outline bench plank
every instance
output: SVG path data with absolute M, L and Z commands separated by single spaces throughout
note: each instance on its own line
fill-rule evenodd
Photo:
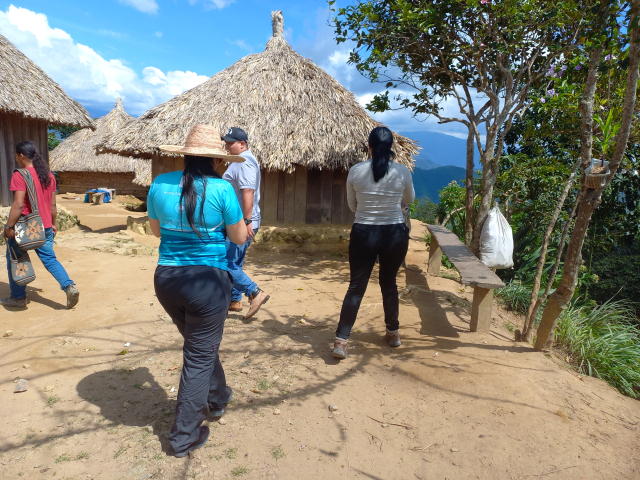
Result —
M 441 254 L 446 255 L 451 263 L 459 270 L 461 277 L 461 283 L 468 285 L 485 289 L 503 288 L 504 284 L 497 275 L 493 272 L 485 265 L 471 252 L 469 248 L 460 241 L 457 236 L 443 226 L 437 225 L 426 225 L 431 235 L 432 241 L 436 239 L 436 248 L 432 250 L 434 255 L 430 253 L 429 264 L 429 273 L 435 275 L 439 274 L 439 264 L 441 260 Z M 431 273 L 436 270 L 436 263 L 437 263 L 437 273 Z

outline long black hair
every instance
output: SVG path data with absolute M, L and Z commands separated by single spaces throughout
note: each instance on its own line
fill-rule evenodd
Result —
M 23 141 L 16 146 L 15 151 L 17 154 L 21 154 L 32 160 L 33 166 L 36 171 L 39 180 L 43 188 L 45 188 L 49 186 L 51 182 L 51 175 L 48 162 L 38 154 L 36 144 L 32 141 Z
M 199 177 L 203 180 L 203 190 L 201 193 L 202 198 L 199 215 L 198 222 L 204 225 L 204 209 L 208 177 L 221 178 L 215 170 L 213 165 L 212 158 L 198 156 L 184 155 L 184 167 L 182 181 L 182 192 L 180 198 L 180 205 L 184 210 L 189 224 L 194 232 L 200 237 L 202 236 L 196 227 L 196 207 L 200 193 L 198 192 L 194 183 L 196 178 Z
M 395 158 L 395 154 L 391 149 L 393 142 L 393 133 L 386 127 L 381 126 L 373 129 L 369 136 L 368 141 L 372 151 L 372 168 L 374 180 L 376 183 L 387 174 L 389 166 L 389 162 Z

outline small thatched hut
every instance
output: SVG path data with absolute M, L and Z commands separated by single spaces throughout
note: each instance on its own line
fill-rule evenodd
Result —
M 221 126 L 223 131 L 232 126 L 243 128 L 249 136 L 249 145 L 263 169 L 261 188 L 261 207 L 263 223 L 267 225 L 296 223 L 319 224 L 349 224 L 354 218 L 347 205 L 345 185 L 349 167 L 368 158 L 367 139 L 370 131 L 381 124 L 371 118 L 357 102 L 354 96 L 317 65 L 296 53 L 283 38 L 284 25 L 281 11 L 272 12 L 273 36 L 268 42 L 264 52 L 246 56 L 200 85 L 150 110 L 118 132 L 98 148 L 102 151 L 153 159 L 153 176 L 182 168 L 182 156 L 171 157 L 159 151 L 158 146 L 163 144 L 182 145 L 191 127 L 198 123 Z M 413 156 L 418 150 L 411 139 L 395 135 L 397 160 L 413 169 Z
M 9 206 L 14 198 L 9 189 L 12 172 L 16 167 L 14 155 L 15 145 L 28 139 L 35 142 L 41 155 L 48 160 L 47 125 L 69 125 L 93 128 L 93 123 L 87 111 L 79 104 L 66 95 L 60 86 L 56 83 L 3 36 L 0 34 L 0 206 Z
M 147 159 L 142 159 L 114 154 L 107 154 L 97 155 L 96 146 L 103 142 L 105 138 L 116 133 L 134 119 L 125 112 L 121 99 L 118 99 L 113 110 L 95 122 L 96 130 L 84 129 L 75 132 L 57 146 L 50 154 L 50 165 L 52 170 L 57 172 L 59 189 L 63 192 L 83 193 L 90 189 L 101 187 L 115 188 L 118 194 L 146 197 L 151 181 L 151 161 Z

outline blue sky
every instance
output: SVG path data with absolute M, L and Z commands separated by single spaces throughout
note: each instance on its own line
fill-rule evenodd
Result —
M 298 53 L 311 59 L 353 92 L 363 105 L 376 93 L 382 90 L 380 85 L 370 83 L 347 64 L 349 45 L 337 45 L 333 38 L 333 30 L 328 24 L 330 12 L 325 1 L 197 0 L 29 0 L 8 2 L 0 0 L 0 34 L 4 35 L 62 86 L 68 94 L 85 106 L 93 116 L 101 116 L 109 111 L 118 97 L 122 97 L 126 111 L 135 116 L 202 82 L 246 55 L 262 51 L 271 35 L 270 11 L 277 9 L 282 10 L 285 22 L 285 37 Z M 440 126 L 432 119 L 422 122 L 413 119 L 408 112 L 388 112 L 374 117 L 397 131 L 413 131 L 430 130 L 466 138 L 465 127 L 454 124 Z

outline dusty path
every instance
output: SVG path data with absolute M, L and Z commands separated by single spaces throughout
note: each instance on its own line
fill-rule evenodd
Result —
M 251 247 L 247 270 L 273 298 L 251 322 L 243 322 L 238 314 L 229 316 L 221 349 L 227 379 L 237 394 L 222 423 L 212 423 L 211 441 L 192 458 L 177 459 L 167 455 L 167 436 L 172 420 L 181 362 L 181 339 L 152 294 L 155 257 L 79 250 L 77 240 L 62 241 L 67 233 L 61 233 L 57 253 L 81 289 L 81 302 L 72 312 L 64 308 L 64 295 L 38 262 L 37 279 L 29 288 L 30 305 L 27 311 L 0 310 L 0 333 L 12 329 L 13 336 L 0 338 L 0 401 L 4 423 L 0 439 L 0 478 L 59 479 L 305 478 L 436 479 L 584 479 L 640 478 L 640 404 L 592 378 L 581 378 L 560 361 L 513 342 L 503 323 L 518 320 L 497 308 L 491 334 L 468 333 L 470 292 L 451 279 L 426 277 L 414 270 L 400 271 L 398 285 L 420 285 L 401 301 L 402 347 L 392 350 L 384 345 L 381 297 L 374 277 L 363 303 L 349 359 L 339 363 L 330 356 L 329 346 L 336 324 L 348 274 L 346 258 L 327 252 L 276 251 Z M 89 210 L 91 215 L 115 215 L 83 218 L 83 209 L 71 207 L 88 227 L 112 235 L 130 213 L 109 205 L 110 210 Z M 416 227 L 408 262 L 411 269 L 424 265 L 427 253 Z M 16 377 L 29 379 L 29 391 L 13 394 Z M 0 296 L 8 296 L 7 280 L 0 276 Z

